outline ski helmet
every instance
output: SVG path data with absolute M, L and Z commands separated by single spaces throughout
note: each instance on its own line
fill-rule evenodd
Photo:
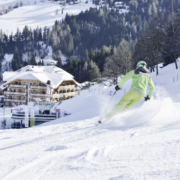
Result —
M 139 61 L 137 64 L 137 68 L 142 67 L 146 67 L 147 65 L 145 61 Z

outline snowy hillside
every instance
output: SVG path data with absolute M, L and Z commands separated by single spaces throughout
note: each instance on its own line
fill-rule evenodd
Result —
M 114 86 L 106 88 L 100 85 L 95 85 L 89 90 L 82 91 L 80 95 L 72 99 L 63 102 L 59 107 L 62 110 L 73 114 L 55 121 L 31 128 L 19 130 L 0 130 L 0 179 L 5 180 L 13 180 L 15 179 L 22 180 L 26 179 L 31 180 L 49 179 L 58 180 L 56 179 L 70 180 L 74 179 L 81 180 L 118 180 L 123 179 L 127 180 L 131 179 L 135 180 L 148 179 L 176 180 L 180 179 L 180 110 L 180 92 L 179 88 L 180 84 L 180 70 L 175 70 L 174 63 L 160 70 L 160 75 L 156 77 L 155 73 L 151 73 L 156 89 L 154 94 L 151 100 L 147 102 L 143 101 L 137 105 L 130 111 L 120 115 L 115 116 L 110 122 L 99 126 L 94 125 L 103 113 L 105 108 L 111 97 L 110 94 L 114 93 Z M 109 111 L 130 88 L 131 80 L 123 86 L 123 91 L 118 91 L 110 105 Z M 5 116 L 11 116 L 7 111 Z M 0 116 L 3 116 L 2 109 Z M 180 67 L 180 62 L 177 63 Z
M 66 6 L 59 5 L 59 2 L 52 2 L 47 0 L 41 1 L 43 0 L 23 0 L 23 6 L 20 7 L 16 9 L 14 9 L 8 13 L 1 16 L 0 17 L 0 22 L 1 26 L 3 24 L 0 28 L 4 32 L 9 35 L 13 32 L 14 33 L 16 32 L 18 27 L 21 31 L 25 26 L 25 25 L 29 26 L 32 28 L 40 27 L 44 28 L 45 26 L 49 27 L 53 25 L 56 20 L 61 20 L 65 17 L 67 13 L 71 15 L 79 14 L 82 11 L 88 10 L 91 7 L 97 7 L 91 3 L 93 1 L 89 1 L 86 5 L 86 0 L 82 0 L 81 3 L 73 5 L 66 4 Z M 6 1 L 0 1 L 0 11 L 9 6 L 21 2 L 17 0 L 8 0 Z M 63 14 L 62 13 L 62 9 L 64 9 Z

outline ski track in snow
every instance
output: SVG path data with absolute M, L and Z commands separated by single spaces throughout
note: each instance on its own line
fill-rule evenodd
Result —
M 69 100 L 65 101 L 60 105 L 60 109 L 72 113 L 72 115 L 38 126 L 32 128 L 17 130 L 0 130 L 0 180 L 22 180 L 26 179 L 31 180 L 58 180 L 56 179 L 70 180 L 74 179 L 81 180 L 87 180 L 91 179 L 98 180 L 130 180 L 128 179 L 137 180 L 155 180 L 180 180 L 180 114 L 179 110 L 180 106 L 180 102 L 179 81 L 172 83 L 172 77 L 176 75 L 179 71 L 174 72 L 173 65 L 170 65 L 160 70 L 160 74 L 157 78 L 154 73 L 151 74 L 156 86 L 156 90 L 151 100 L 147 102 L 142 102 L 137 105 L 130 111 L 114 117 L 110 122 L 97 126 L 95 124 L 103 113 L 111 97 L 108 95 L 110 91 L 114 91 L 114 86 L 103 89 L 103 93 L 98 93 L 97 88 L 103 88 L 98 85 L 91 87 L 94 91 L 83 90 L 81 95 Z M 124 91 L 118 91 L 109 107 L 109 111 L 119 100 L 124 95 Z M 124 87 L 127 91 L 130 87 L 131 82 L 127 82 Z M 10 109 L 6 111 L 5 116 L 10 116 Z M 3 113 L 0 109 L 0 118 L 3 118 Z

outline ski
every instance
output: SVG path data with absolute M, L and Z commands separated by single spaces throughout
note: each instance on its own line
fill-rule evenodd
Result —
M 96 126 L 100 126 L 98 125 L 102 124 L 102 121 L 100 120 L 96 122 L 95 125 Z
M 94 124 L 97 126 L 104 124 L 110 120 L 103 121 L 101 120 L 98 121 Z

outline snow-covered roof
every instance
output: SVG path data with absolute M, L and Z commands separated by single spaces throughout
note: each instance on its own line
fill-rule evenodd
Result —
M 8 81 L 6 80 L 13 76 L 17 74 L 17 72 L 15 72 L 5 71 L 3 74 L 3 81 Z
M 90 85 L 94 85 L 98 83 L 96 82 L 94 82 L 86 81 L 80 84 L 82 86 L 86 86 L 90 84 Z
M 15 72 L 25 72 L 29 71 L 38 72 L 45 72 L 54 73 L 58 73 L 63 72 L 68 74 L 72 76 L 73 78 L 73 76 L 62 69 L 55 66 L 40 66 L 28 65 L 24 67 L 23 67 Z
M 122 2 L 116 2 L 113 4 L 118 5 L 122 5 L 124 3 Z
M 6 86 L 1 85 L 0 88 L 2 90 L 7 89 L 5 88 L 9 86 L 6 85 Z
M 5 81 L 7 82 L 2 85 L 5 86 L 12 82 L 16 80 L 37 80 L 45 84 L 47 84 L 47 81 L 51 81 L 51 84 L 47 86 L 49 86 L 53 88 L 56 88 L 64 81 L 72 80 L 75 84 L 79 86 L 79 85 L 80 84 L 75 81 L 73 76 L 65 71 L 55 66 L 35 66 L 29 65 L 20 69 L 13 73 L 11 72 L 5 72 L 3 75 L 3 81 Z

